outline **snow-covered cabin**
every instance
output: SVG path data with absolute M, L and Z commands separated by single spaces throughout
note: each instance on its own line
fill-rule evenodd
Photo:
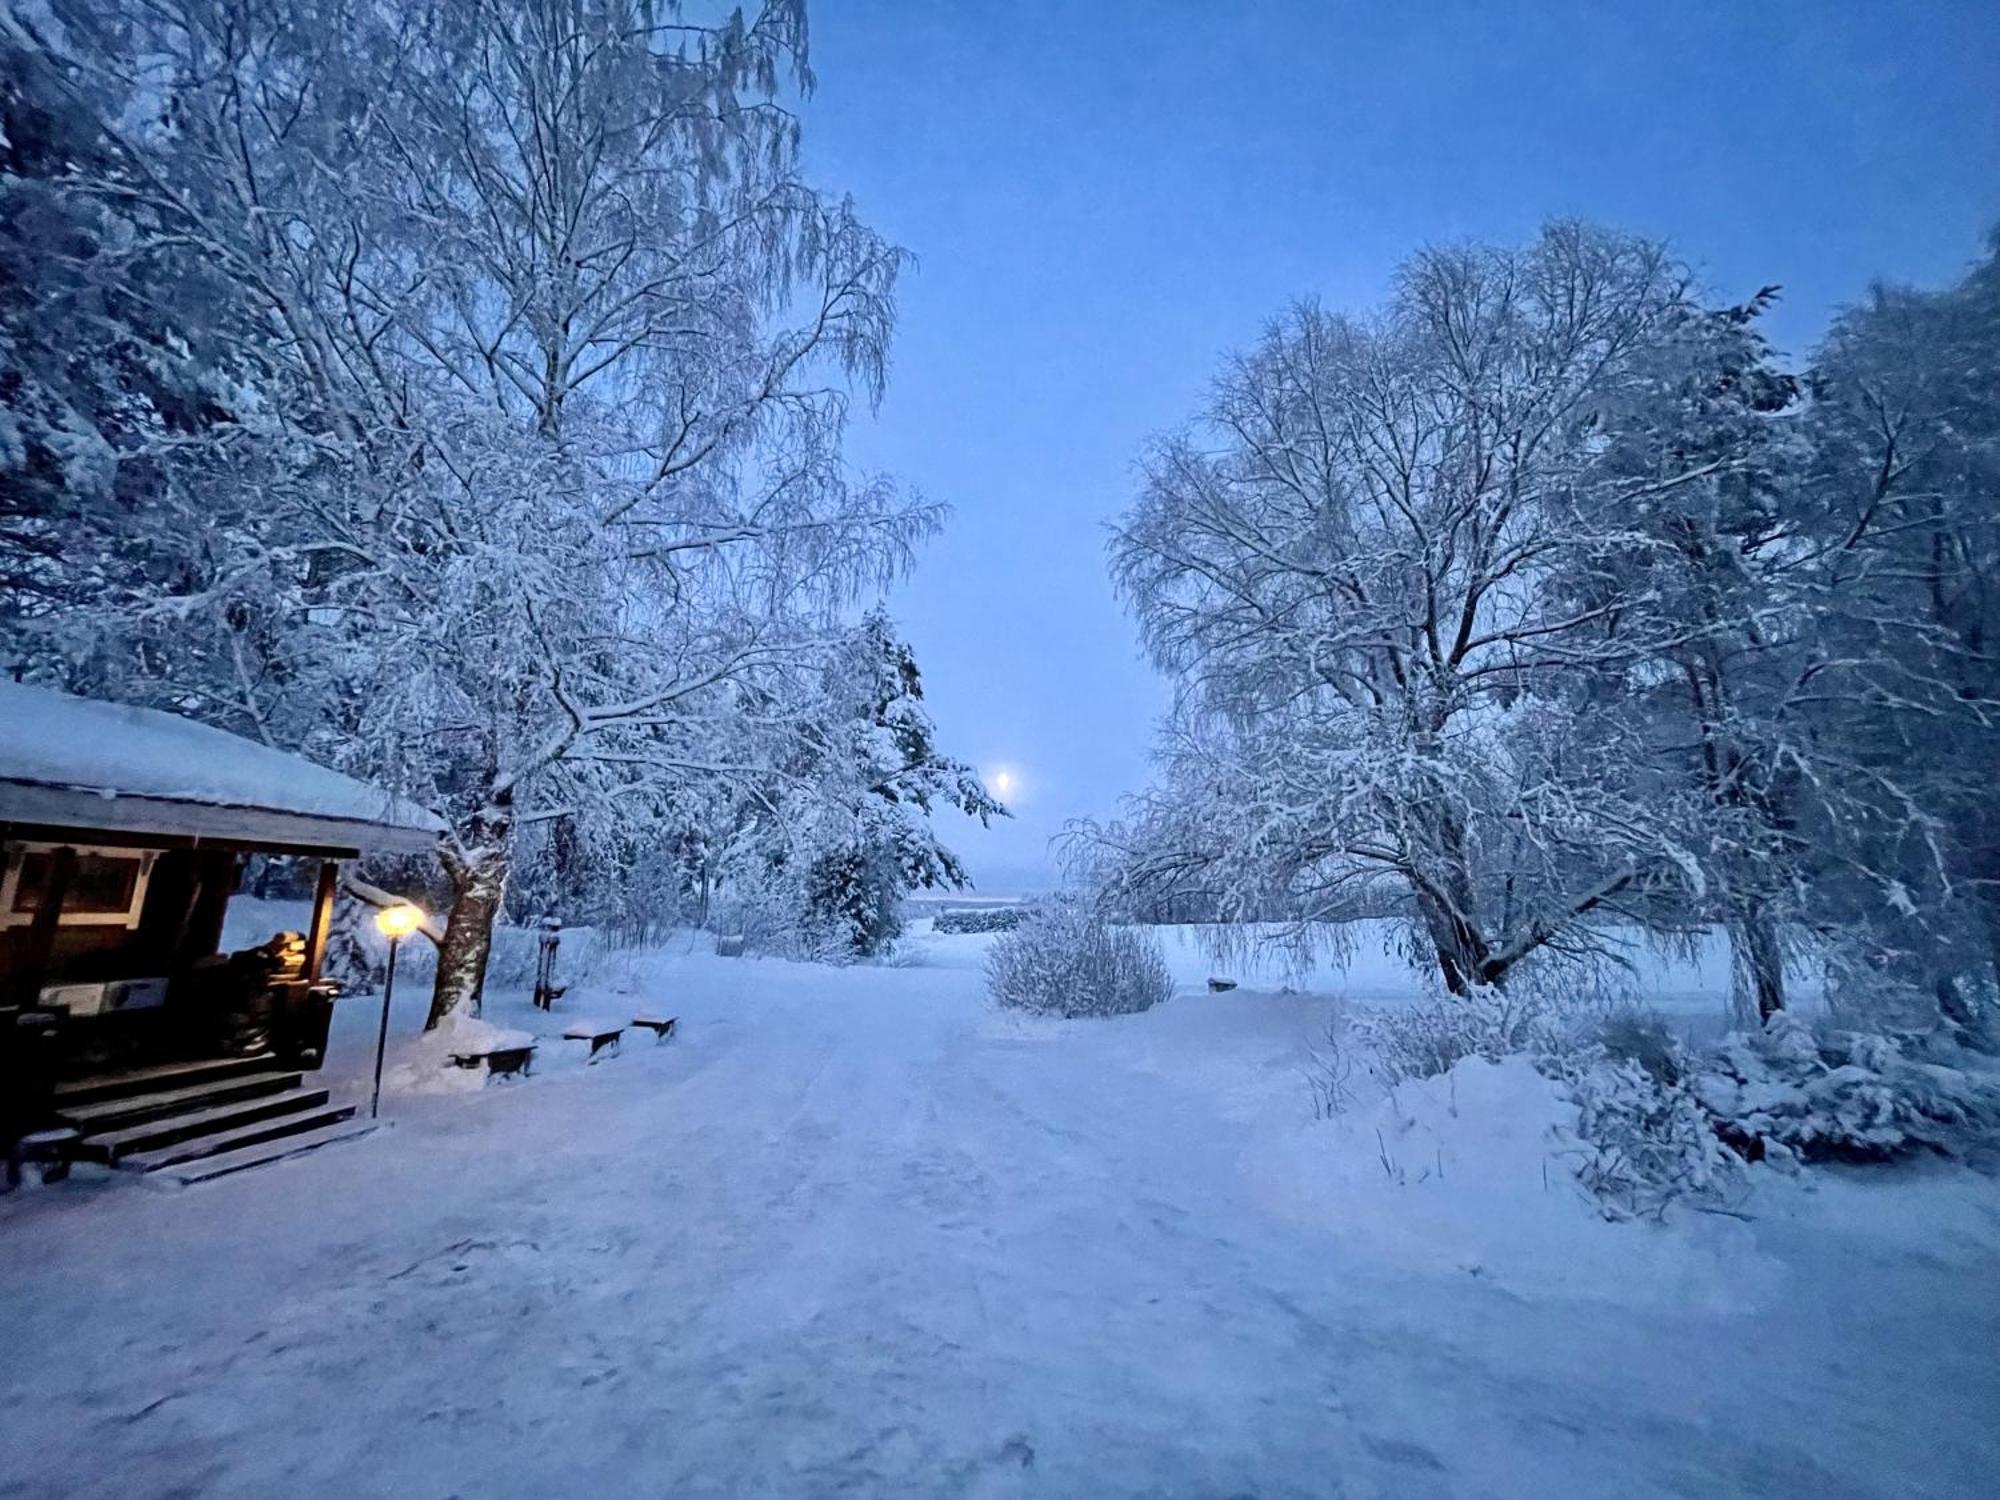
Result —
M 432 815 L 381 790 L 291 754 L 164 712 L 80 698 L 41 688 L 0 681 L 0 1137 L 42 1128 L 56 1100 L 89 1097 L 98 1079 L 181 1082 L 243 1070 L 220 1065 L 249 1060 L 270 1069 L 313 1069 L 323 1060 L 334 990 L 320 976 L 340 859 L 377 851 L 420 853 L 434 850 L 441 825 Z M 225 957 L 219 953 L 224 916 L 247 856 L 259 853 L 313 857 L 321 862 L 309 933 L 276 935 L 263 948 Z

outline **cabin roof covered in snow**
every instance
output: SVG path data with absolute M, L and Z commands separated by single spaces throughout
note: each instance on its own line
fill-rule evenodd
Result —
M 162 711 L 81 698 L 44 688 L 0 681 L 0 823 L 107 831 L 295 850 L 419 852 L 433 848 L 443 825 L 432 814 L 377 787 L 237 735 Z

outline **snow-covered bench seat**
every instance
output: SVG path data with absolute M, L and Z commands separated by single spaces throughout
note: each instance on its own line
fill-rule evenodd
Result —
M 451 1060 L 458 1067 L 469 1069 L 485 1066 L 489 1078 L 503 1078 L 529 1075 L 536 1044 L 529 1042 L 497 1045 L 485 1050 L 457 1052 L 451 1053 Z
M 567 1040 L 585 1041 L 589 1043 L 588 1062 L 594 1063 L 606 1051 L 615 1056 L 620 1049 L 623 1027 L 600 1022 L 580 1021 L 565 1029 L 562 1036 Z
M 652 1031 L 658 1043 L 663 1043 L 674 1036 L 678 1017 L 647 1014 L 634 1015 L 631 1024 L 636 1027 Z

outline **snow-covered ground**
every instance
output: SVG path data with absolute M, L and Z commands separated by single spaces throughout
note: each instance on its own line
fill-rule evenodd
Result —
M 980 968 L 990 937 L 916 937 L 903 963 L 843 969 L 715 956 L 694 945 L 599 958 L 552 1018 L 505 989 L 488 1006 L 494 1021 L 552 1034 L 577 1017 L 678 1013 L 681 1037 L 662 1047 L 641 1036 L 595 1068 L 551 1035 L 533 1079 L 467 1093 L 410 1090 L 423 985 L 398 993 L 388 1130 L 314 1155 L 171 1195 L 123 1182 L 16 1194 L 0 1204 L 0 1496 L 447 1497 L 826 1495 L 1991 1496 L 2000 1468 L 2000 1188 L 1958 1167 L 1761 1180 L 1744 1219 L 1695 1214 L 1662 1227 L 1605 1224 L 1572 1188 L 1555 1137 L 1565 1111 L 1529 1069 L 1480 1063 L 1315 1122 L 1301 1070 L 1331 1001 L 1236 964 L 1228 973 L 1268 987 L 1204 993 L 1210 963 L 1181 935 L 1172 949 L 1180 996 L 1142 1017 L 1065 1024 L 997 1014 L 982 1004 Z M 1307 981 L 1365 1004 L 1408 998 L 1408 974 L 1363 952 L 1349 976 Z M 331 1074 L 364 1078 L 377 1010 L 366 997 L 341 1003 Z M 1657 984 L 1689 1016 L 1721 1007 L 1712 964 Z

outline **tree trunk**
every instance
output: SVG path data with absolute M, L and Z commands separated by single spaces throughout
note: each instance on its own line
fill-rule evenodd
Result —
M 1760 902 L 1745 904 L 1727 925 L 1737 977 L 1755 1003 L 1760 1024 L 1766 1022 L 1786 1005 L 1782 954 L 1776 925 Z
M 1983 841 L 1986 846 L 1975 867 L 1976 879 L 1972 884 L 1974 899 L 1984 926 L 1994 986 L 2000 987 L 2000 827 L 1988 824 L 1992 831 Z
M 452 882 L 452 902 L 438 954 L 434 992 L 425 1030 L 436 1028 L 452 1012 L 479 1015 L 494 928 L 503 903 L 510 866 L 511 798 L 501 798 L 473 818 L 457 848 L 448 848 L 441 859 Z
M 1484 972 L 1490 949 L 1484 937 L 1473 924 L 1473 880 L 1466 853 L 1464 829 L 1440 792 L 1433 806 L 1420 811 L 1415 821 L 1422 834 L 1422 842 L 1428 845 L 1406 870 L 1420 915 L 1437 954 L 1439 967 L 1448 992 L 1463 996 L 1487 981 Z M 1414 878 L 1420 868 L 1424 878 Z
M 1483 970 L 1488 956 L 1486 943 L 1461 915 L 1451 910 L 1447 902 L 1420 889 L 1415 894 L 1416 905 L 1435 950 L 1441 975 L 1449 993 L 1462 996 L 1485 982 Z

